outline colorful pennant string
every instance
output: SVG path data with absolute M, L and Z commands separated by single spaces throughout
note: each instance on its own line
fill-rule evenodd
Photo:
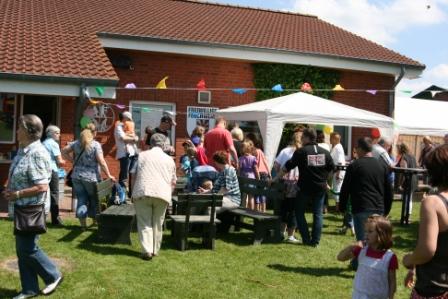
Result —
M 374 95 L 376 95 L 377 91 L 377 90 L 370 89 L 365 91 L 368 93 Z
M 232 89 L 232 93 L 233 92 L 237 94 L 241 95 L 247 92 L 247 89 L 241 88 L 234 88 L 236 89 Z
M 339 84 L 335 85 L 335 87 L 331 90 L 336 91 L 344 91 L 345 89 Z

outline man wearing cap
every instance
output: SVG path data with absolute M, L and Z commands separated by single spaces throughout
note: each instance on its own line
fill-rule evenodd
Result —
M 238 158 L 237 153 L 233 143 L 232 135 L 226 128 L 226 120 L 222 117 L 218 117 L 216 120 L 216 124 L 214 128 L 205 134 L 204 145 L 205 151 L 210 165 L 216 168 L 216 165 L 213 160 L 213 155 L 218 151 L 225 151 L 232 156 L 232 161 L 236 162 L 235 168 L 239 167 L 237 164 Z
M 138 137 L 134 135 L 126 134 L 124 128 L 124 122 L 132 122 L 132 115 L 128 110 L 119 114 L 119 120 L 115 123 L 114 134 L 116 149 L 116 158 L 120 163 L 120 170 L 118 183 L 125 194 L 126 186 L 125 182 L 128 180 L 129 171 L 133 166 L 136 160 L 136 151 L 132 154 L 127 151 L 127 146 L 128 144 L 132 146 L 138 139 Z M 117 187 L 114 187 L 112 193 L 112 199 L 116 205 L 117 204 L 124 203 L 125 198 L 116 198 L 115 196 L 117 192 Z M 131 188 L 129 188 L 129 194 L 131 194 Z
M 156 133 L 164 135 L 166 137 L 166 143 L 163 147 L 164 152 L 170 155 L 174 155 L 175 150 L 173 146 L 171 146 L 169 136 L 169 132 L 171 128 L 177 125 L 175 121 L 174 120 L 174 113 L 170 111 L 164 111 L 162 116 L 160 122 L 159 126 L 153 129 L 149 126 L 146 127 L 145 130 L 146 135 L 145 140 L 145 144 L 146 146 L 150 146 L 150 139 L 152 135 Z
M 132 200 L 133 200 L 136 212 L 138 233 L 142 249 L 142 259 L 146 260 L 150 260 L 157 255 L 160 249 L 163 235 L 163 225 L 165 213 L 168 206 L 171 202 L 171 196 L 177 180 L 175 163 L 172 158 L 165 153 L 162 148 L 166 143 L 166 138 L 163 134 L 155 133 L 150 137 L 150 150 L 140 152 L 136 167 L 133 170 L 135 178 L 133 188 Z

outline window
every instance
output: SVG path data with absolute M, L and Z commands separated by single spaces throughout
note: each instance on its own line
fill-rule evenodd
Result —
M 15 118 L 16 112 L 16 103 L 17 103 L 15 94 L 4 93 L 0 93 L 0 143 L 8 143 L 12 144 L 15 143 L 15 136 L 16 122 Z
M 170 103 L 152 102 L 134 101 L 130 103 L 133 120 L 135 124 L 135 130 L 137 135 L 142 139 L 144 138 L 145 134 L 145 128 L 148 126 L 155 128 L 159 126 L 161 117 L 163 116 L 163 111 L 168 111 L 175 112 L 175 104 Z M 172 145 L 176 144 L 175 143 L 175 130 L 171 130 L 170 135 L 171 133 L 170 140 Z

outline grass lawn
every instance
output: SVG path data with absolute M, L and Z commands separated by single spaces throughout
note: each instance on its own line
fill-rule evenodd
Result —
M 349 234 L 343 236 L 335 233 L 342 220 L 341 215 L 325 214 L 322 240 L 319 248 L 313 248 L 283 243 L 251 246 L 250 232 L 245 231 L 218 236 L 216 251 L 202 249 L 199 245 L 191 244 L 191 249 L 185 252 L 178 251 L 174 248 L 169 232 L 165 233 L 161 255 L 150 262 L 139 259 L 140 250 L 137 233 L 132 234 L 132 246 L 103 244 L 95 243 L 96 227 L 82 233 L 75 219 L 67 219 L 65 228 L 52 228 L 41 238 L 41 245 L 50 256 L 65 259 L 68 265 L 63 269 L 65 280 L 51 298 L 257 298 L 350 298 L 354 272 L 348 269 L 347 263 L 339 263 L 335 257 L 342 248 L 354 240 Z M 392 216 L 394 227 L 394 250 L 400 261 L 404 254 L 413 248 L 417 233 L 417 224 L 415 220 L 409 227 L 402 227 L 398 224 L 400 212 L 400 203 L 395 201 Z M 2 219 L 0 223 L 1 240 L 0 247 L 0 264 L 6 259 L 15 257 L 14 238 L 12 232 L 12 222 Z M 10 298 L 20 290 L 19 275 L 0 268 L 0 298 Z M 397 281 L 398 289 L 395 298 L 409 298 L 410 291 L 404 288 L 402 282 L 406 272 L 400 263 Z M 414 204 L 414 220 L 419 211 L 419 204 Z

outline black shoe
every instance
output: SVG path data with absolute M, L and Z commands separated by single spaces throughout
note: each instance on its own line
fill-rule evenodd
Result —
M 153 257 L 151 253 L 142 253 L 141 257 L 143 260 L 148 261 L 152 260 L 152 256 Z
M 57 217 L 55 221 L 52 221 L 52 225 L 59 226 L 64 226 L 64 223 L 61 217 Z

